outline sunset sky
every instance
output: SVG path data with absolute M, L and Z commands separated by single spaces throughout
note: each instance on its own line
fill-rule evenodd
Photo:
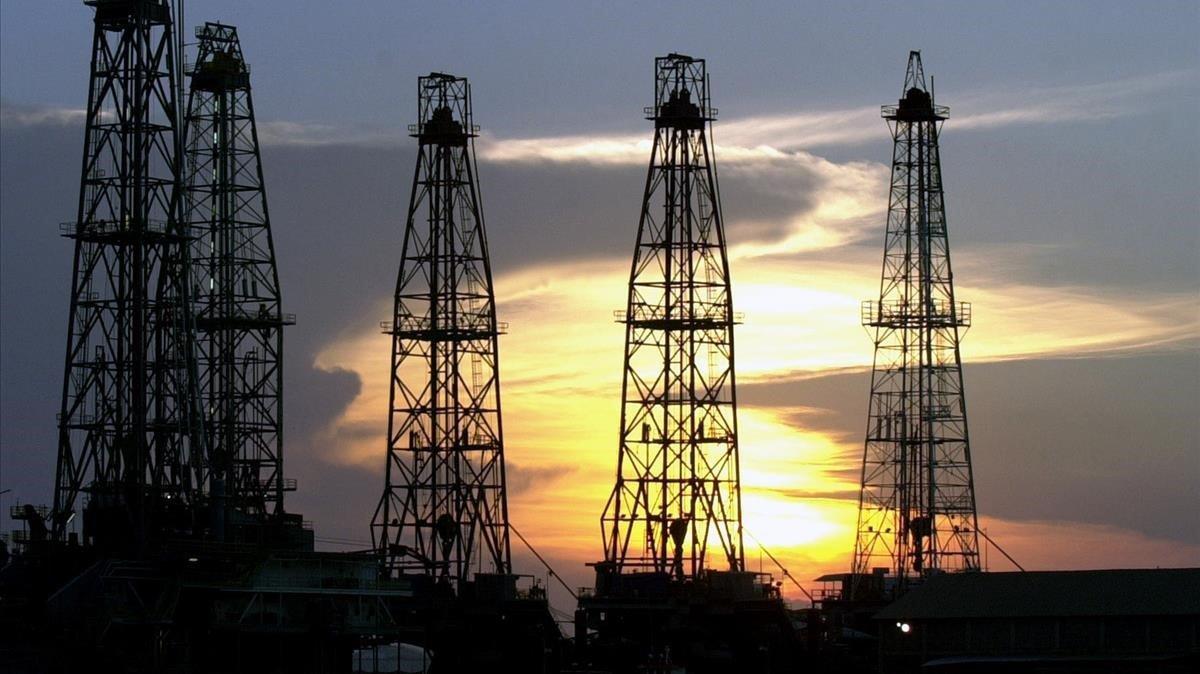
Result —
M 189 2 L 186 26 L 216 19 L 237 25 L 252 75 L 285 308 L 300 319 L 286 334 L 286 472 L 300 481 L 288 507 L 314 521 L 322 548 L 362 547 L 384 470 L 389 344 L 377 325 L 389 315 L 415 150 L 404 129 L 416 116 L 416 77 L 434 70 L 468 76 L 473 84 L 483 204 L 493 259 L 499 318 L 512 326 L 499 345 L 512 522 L 574 586 L 591 584 L 587 563 L 601 556 L 599 517 L 615 474 L 623 330 L 611 313 L 623 305 L 652 130 L 640 109 L 652 102 L 653 57 L 675 51 L 707 58 L 718 119 L 714 130 L 736 310 L 746 315 L 736 332 L 745 527 L 803 581 L 850 564 L 872 345 L 859 323 L 859 302 L 878 292 L 891 143 L 878 106 L 899 98 L 908 49 L 921 49 L 940 102 L 951 107 L 941 144 L 956 294 L 973 304 L 974 324 L 964 339 L 965 378 L 981 526 L 1028 569 L 1200 565 L 1200 97 L 1200 8 L 1194 3 L 1022 3 L 1019 11 L 944 3 L 865 4 L 681 3 L 246 3 Z M 5 529 L 9 504 L 51 501 L 71 256 L 57 223 L 75 219 L 92 14 L 81 2 L 0 3 L 0 485 Z M 514 537 L 517 571 L 546 575 Z M 747 540 L 747 560 L 757 570 L 759 550 Z M 991 569 L 1012 568 L 990 549 Z

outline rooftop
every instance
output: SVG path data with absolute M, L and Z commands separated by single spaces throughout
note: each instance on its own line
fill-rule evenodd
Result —
M 945 574 L 931 578 L 876 614 L 876 620 L 966 618 L 1104 616 L 1137 616 L 1200 615 L 1200 568 L 1143 569 Z

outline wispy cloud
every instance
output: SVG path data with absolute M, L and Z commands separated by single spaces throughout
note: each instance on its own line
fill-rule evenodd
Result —
M 1198 73 L 1190 70 L 1151 74 L 1092 84 L 1024 88 L 1008 87 L 1000 90 L 965 92 L 954 96 L 952 112 L 954 130 L 989 129 L 1012 125 L 1099 120 L 1134 115 L 1152 105 L 1151 95 L 1182 85 L 1197 83 Z M 723 163 L 773 161 L 794 150 L 863 143 L 879 138 L 882 132 L 878 105 L 749 116 L 720 121 L 716 134 L 718 155 Z M 650 152 L 650 141 L 645 132 L 505 138 L 485 133 L 479 143 L 481 157 L 498 162 L 582 162 L 608 164 L 643 164 Z M 400 129 L 349 126 L 290 120 L 264 120 L 257 124 L 261 141 L 269 145 L 399 145 L 408 141 L 406 130 Z M 85 112 L 82 108 L 38 106 L 0 101 L 0 122 L 15 126 L 83 124 Z
M 645 132 L 616 135 L 574 135 L 507 139 L 484 133 L 478 144 L 478 152 L 484 159 L 496 162 L 580 162 L 606 164 L 639 164 L 645 162 L 650 153 L 652 143 Z
M 1031 87 L 1027 89 L 990 92 L 979 92 L 962 97 L 960 104 L 955 107 L 963 112 L 954 116 L 954 128 L 960 130 L 987 129 L 1020 124 L 1046 124 L 1107 119 L 1134 115 L 1154 107 L 1153 95 L 1181 85 L 1195 85 L 1200 79 L 1200 74 L 1195 71 L 1173 71 L 1100 83 L 1054 87 Z M 1013 106 L 1013 100 L 1019 101 L 1020 105 Z
M 56 126 L 83 125 L 86 117 L 86 111 L 82 108 L 66 108 L 30 105 L 0 101 L 0 126 L 12 128 L 17 127 L 26 127 L 46 125 Z
M 879 163 L 862 161 L 837 163 L 804 151 L 784 152 L 767 161 L 726 164 L 722 169 L 726 176 L 738 178 L 774 199 L 786 201 L 787 197 L 804 193 L 806 200 L 786 216 L 766 223 L 734 213 L 728 224 L 737 243 L 731 245 L 730 256 L 737 259 L 807 252 L 835 248 L 859 240 L 879 222 L 887 204 L 881 196 L 886 194 L 889 168 Z M 750 235 L 735 236 L 743 229 Z
M 264 145 L 309 146 L 336 145 L 398 146 L 409 139 L 403 131 L 395 130 L 282 120 L 261 120 L 256 123 L 259 139 Z M 0 125 L 9 128 L 21 128 L 43 126 L 84 126 L 88 112 L 83 108 L 33 105 L 0 101 Z M 101 116 L 112 118 L 112 111 L 102 111 Z
M 1132 115 L 1149 108 L 1152 94 L 1198 80 L 1196 71 L 1174 71 L 1092 84 L 1051 87 L 1007 88 L 1001 90 L 968 92 L 955 96 L 952 112 L 955 131 L 987 129 L 1023 124 L 1045 124 L 1106 119 Z M 824 110 L 803 110 L 793 113 L 764 115 L 721 121 L 715 132 L 718 157 L 726 165 L 748 162 L 770 162 L 799 149 L 855 144 L 877 139 L 884 133 L 878 105 Z M 486 136 L 481 143 L 481 156 L 496 162 L 538 161 L 642 164 L 648 157 L 651 145 L 646 133 L 630 133 L 505 139 Z
M 1134 115 L 1153 106 L 1150 96 L 1200 79 L 1195 71 L 1174 71 L 1091 84 L 1050 87 L 1006 88 L 995 91 L 975 91 L 956 95 L 951 103 L 952 128 L 956 131 L 987 129 L 1026 124 L 1047 124 L 1107 119 Z M 721 123 L 718 136 L 721 141 L 744 147 L 770 146 L 781 150 L 855 144 L 878 139 L 882 132 L 879 106 L 865 106 L 824 111 L 803 111 L 793 114 L 766 115 Z
M 279 120 L 258 121 L 257 126 L 260 143 L 270 146 L 301 146 L 350 145 L 378 147 L 398 147 L 410 139 L 399 129 L 394 130 L 364 127 L 351 127 L 320 123 Z
M 765 146 L 749 147 L 722 144 L 717 151 L 723 185 L 736 187 L 725 195 L 742 207 L 725 208 L 726 224 L 732 243 L 730 254 L 736 258 L 797 253 L 835 248 L 859 240 L 868 229 L 877 225 L 885 208 L 889 168 L 882 164 L 866 161 L 834 162 L 802 149 L 785 151 Z M 650 153 L 650 140 L 643 136 L 615 137 L 592 141 L 585 138 L 506 140 L 484 137 L 479 148 L 482 158 L 494 162 L 578 162 L 594 166 L 622 165 L 640 173 Z

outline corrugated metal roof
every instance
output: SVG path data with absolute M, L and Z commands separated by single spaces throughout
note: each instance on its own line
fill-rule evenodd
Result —
M 1179 569 L 1127 569 L 1107 570 L 947 574 L 931 578 L 876 614 L 875 619 L 886 620 L 958 618 L 1187 615 L 1200 616 L 1200 568 Z

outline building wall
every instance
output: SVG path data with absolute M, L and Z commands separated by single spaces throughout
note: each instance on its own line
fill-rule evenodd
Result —
M 993 657 L 1004 656 L 1060 658 L 1079 657 L 1098 657 L 1127 658 L 1141 656 L 1200 654 L 1200 615 L 1180 617 L 1107 617 L 955 619 L 910 621 L 910 632 L 905 633 L 894 624 L 882 625 L 880 646 L 882 672 L 914 672 L 923 662 L 957 656 Z

